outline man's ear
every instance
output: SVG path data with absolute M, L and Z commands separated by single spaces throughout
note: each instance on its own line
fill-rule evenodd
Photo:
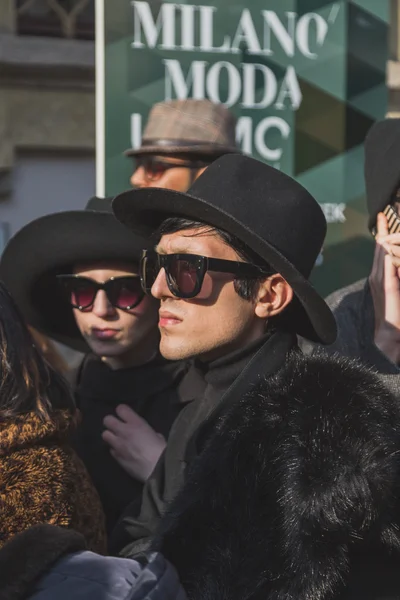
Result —
M 279 274 L 274 274 L 260 284 L 256 300 L 255 313 L 259 318 L 264 319 L 279 315 L 289 304 L 293 298 L 293 291 L 291 287 L 283 277 Z

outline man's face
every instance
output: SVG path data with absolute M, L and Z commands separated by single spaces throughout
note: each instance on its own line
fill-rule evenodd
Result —
M 143 188 L 154 187 L 175 190 L 175 191 L 186 192 L 204 168 L 198 168 L 196 161 L 191 161 L 190 156 L 186 159 L 169 156 L 161 156 L 147 155 L 142 157 L 138 157 L 137 162 L 130 180 L 132 186 L 139 188 Z
M 260 319 L 255 313 L 255 302 L 242 299 L 234 289 L 234 275 L 211 272 L 206 273 L 201 291 L 197 297 L 192 299 L 180 299 L 172 295 L 167 285 L 164 269 L 161 269 L 151 291 L 154 296 L 161 301 L 159 327 L 161 334 L 160 351 L 166 359 L 174 360 L 197 356 L 204 360 L 212 360 L 237 349 L 241 348 L 262 336 L 265 330 L 265 319 Z M 185 253 L 236 261 L 241 260 L 237 253 L 220 238 L 207 230 L 191 229 L 162 236 L 156 251 L 163 254 Z
M 158 344 L 157 319 L 158 302 L 146 295 L 137 306 L 129 310 L 124 310 L 114 307 L 110 302 L 104 290 L 99 290 L 96 295 L 93 304 L 85 310 L 73 309 L 74 316 L 78 327 L 82 335 L 94 353 L 104 358 L 114 368 L 119 368 L 132 366 L 136 363 L 145 362 L 147 352 L 150 358 Z M 99 283 L 103 283 L 113 277 L 124 277 L 138 274 L 138 269 L 131 264 L 119 261 L 115 262 L 107 262 L 78 264 L 73 270 L 74 274 L 91 279 Z

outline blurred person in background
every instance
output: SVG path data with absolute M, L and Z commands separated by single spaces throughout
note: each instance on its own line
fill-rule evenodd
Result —
M 0 261 L 0 273 L 16 300 L 28 323 L 51 338 L 85 354 L 82 363 L 70 376 L 81 418 L 74 444 L 90 475 L 100 496 L 106 517 L 107 531 L 111 530 L 127 504 L 140 505 L 142 489 L 164 448 L 171 426 L 185 403 L 178 384 L 186 370 L 186 364 L 166 361 L 159 355 L 158 302 L 142 292 L 139 274 L 139 260 L 147 240 L 133 234 L 116 220 L 112 212 L 110 199 L 92 198 L 84 210 L 55 213 L 39 218 L 25 226 L 8 242 Z
M 324 350 L 330 352 L 338 352 L 343 355 L 358 358 L 365 364 L 377 370 L 385 383 L 397 396 L 400 392 L 400 216 L 400 119 L 386 119 L 375 124 L 368 133 L 365 143 L 365 177 L 369 230 L 375 237 L 375 248 L 373 262 L 369 277 L 334 292 L 326 299 L 335 316 L 338 328 L 338 336 L 336 342 Z
M 134 170 L 130 180 L 133 188 L 156 187 L 185 192 L 206 167 L 219 157 L 225 154 L 238 152 L 235 137 L 236 120 L 232 113 L 225 107 L 207 100 L 185 99 L 157 103 L 152 109 L 143 134 L 141 146 L 137 149 L 130 149 L 125 152 L 126 156 L 134 158 Z
M 37 524 L 49 523 L 76 530 L 82 534 L 91 550 L 104 553 L 106 549 L 104 517 L 99 498 L 81 461 L 69 444 L 69 438 L 76 425 L 77 416 L 74 401 L 67 385 L 60 375 L 54 371 L 37 350 L 30 333 L 12 298 L 2 283 L 0 283 L 0 521 L 0 547 L 17 534 Z

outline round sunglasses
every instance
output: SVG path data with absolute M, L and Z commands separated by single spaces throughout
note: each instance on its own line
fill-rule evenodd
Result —
M 139 305 L 143 298 L 144 294 L 139 276 L 134 276 L 112 277 L 102 284 L 90 278 L 71 274 L 61 274 L 56 276 L 66 295 L 68 301 L 72 307 L 81 310 L 85 310 L 92 306 L 99 290 L 104 290 L 109 301 L 112 306 L 124 310 L 129 310 L 134 308 Z
M 134 159 L 135 163 L 135 171 L 141 167 L 143 167 L 145 178 L 147 182 L 156 182 L 162 177 L 167 170 L 177 168 L 200 169 L 208 166 L 210 162 L 202 161 L 185 161 L 179 164 L 166 161 L 150 156 L 144 156 L 142 157 L 138 157 Z
M 168 287 L 171 293 L 178 298 L 193 298 L 200 293 L 206 272 L 210 271 L 233 274 L 238 277 L 247 278 L 260 278 L 272 275 L 274 271 L 266 271 L 257 266 L 250 263 L 213 258 L 192 254 L 159 254 L 153 250 L 145 250 L 142 255 L 140 273 L 143 289 L 148 295 L 161 269 L 164 268 Z

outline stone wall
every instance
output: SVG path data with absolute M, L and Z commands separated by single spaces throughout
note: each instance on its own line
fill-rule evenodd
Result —
M 4 182 L 15 164 L 15 157 L 18 150 L 43 151 L 63 151 L 95 154 L 95 121 L 94 42 L 70 39 L 21 36 L 16 34 L 15 0 L 1 0 L 0 7 L 0 195 L 10 191 Z
M 5 189 L 4 180 L 14 165 L 16 152 L 20 149 L 82 152 L 95 154 L 95 129 L 94 42 L 70 39 L 21 36 L 16 34 L 15 0 L 0 0 L 0 198 Z M 391 59 L 388 64 L 389 116 L 400 116 L 400 21 L 399 0 L 391 0 L 392 26 L 390 45 Z

